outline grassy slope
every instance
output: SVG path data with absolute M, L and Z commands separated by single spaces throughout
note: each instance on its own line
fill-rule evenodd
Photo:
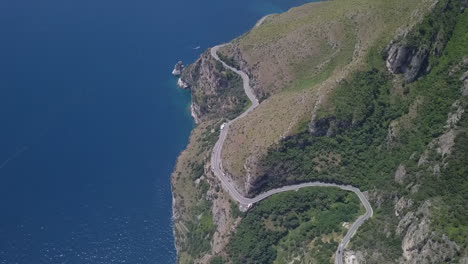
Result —
M 402 1 L 393 1 L 389 4 L 384 1 L 376 1 L 367 4 L 363 1 L 349 1 L 351 7 L 343 1 L 334 1 L 321 4 L 336 5 L 332 2 L 338 2 L 354 10 L 368 10 L 362 12 L 359 24 L 355 28 L 359 28 L 359 32 L 355 34 L 360 41 L 343 42 L 347 48 L 352 44 L 354 57 L 352 63 L 348 65 L 349 59 L 340 60 L 343 56 L 336 57 L 336 63 L 319 56 L 322 66 L 315 76 L 313 71 L 296 71 L 301 68 L 312 69 L 318 64 L 310 58 L 293 58 L 294 63 L 288 66 L 295 75 L 291 78 L 299 82 L 287 82 L 266 101 L 251 115 L 243 122 L 239 124 L 234 137 L 230 136 L 231 142 L 243 147 L 228 157 L 228 166 L 238 166 L 243 165 L 243 160 L 252 153 L 264 153 L 267 148 L 287 132 L 296 133 L 303 120 L 310 119 L 310 114 L 320 91 L 324 93 L 335 86 L 335 79 L 340 79 L 347 75 L 348 71 L 354 71 L 356 67 L 364 65 L 364 55 L 370 50 L 380 50 L 391 37 L 402 21 L 393 21 L 391 17 L 392 13 L 400 12 L 399 17 L 412 17 L 417 18 L 414 13 L 423 13 L 428 4 L 417 0 L 410 3 Z M 217 132 L 212 133 L 210 129 L 220 127 L 217 119 L 201 124 L 194 130 L 187 150 L 182 153 L 173 176 L 174 195 L 180 216 L 175 222 L 176 234 L 181 247 L 179 258 L 179 263 L 192 263 L 194 259 L 209 251 L 211 237 L 215 227 L 212 220 L 211 210 L 211 203 L 206 192 L 209 187 L 205 181 L 198 185 L 194 184 L 194 180 L 203 175 L 203 167 L 207 162 L 210 149 L 216 139 Z M 294 15 L 290 15 L 289 19 L 295 20 L 299 16 L 309 16 L 314 5 L 308 5 L 294 10 Z M 276 27 L 275 23 L 290 23 L 281 20 L 281 16 L 277 16 L 267 20 L 265 26 Z M 451 223 L 447 226 L 443 226 L 444 218 L 440 222 L 440 230 L 454 230 L 458 232 L 459 223 Z M 296 249 L 284 250 L 278 246 L 278 259 L 288 255 Z M 372 222 L 373 227 L 366 227 L 368 232 L 372 235 L 379 226 L 376 222 Z M 383 12 L 378 9 L 384 8 L 387 14 L 374 19 L 375 12 Z M 381 32 L 374 32 L 372 25 L 380 25 Z M 253 37 L 256 30 L 263 30 L 263 26 L 243 37 Z M 254 148 L 248 149 L 245 144 L 251 142 L 255 142 Z M 326 12 L 343 13 L 345 9 L 330 10 Z M 387 246 L 389 242 L 382 238 L 383 245 Z M 286 237 L 279 245 L 291 240 Z M 268 46 L 269 40 L 259 46 Z M 325 25 L 321 23 L 312 25 L 316 27 Z M 321 80 L 327 80 L 318 85 L 314 85 Z M 285 29 L 282 33 L 287 34 L 289 29 Z M 239 46 L 245 40 L 239 39 Z M 460 160 L 458 164 L 463 164 L 464 160 Z M 294 48 L 294 40 L 290 46 Z M 326 51 L 328 55 L 334 51 Z M 251 54 L 256 50 L 252 48 Z M 237 137 L 242 137 L 239 142 Z M 243 51 L 246 55 L 249 51 Z M 241 162 L 236 165 L 237 160 Z
M 458 63 L 468 51 L 466 40 L 467 36 L 464 21 L 466 14 L 462 14 L 454 36 L 449 43 L 442 57 L 432 59 L 437 61 L 430 74 L 417 82 L 407 85 L 408 94 L 403 96 L 397 93 L 392 93 L 392 77 L 385 69 L 382 58 L 377 63 L 371 62 L 362 71 L 354 73 L 349 79 L 341 83 L 333 94 L 329 103 L 332 107 L 320 109 L 322 117 L 333 116 L 340 120 L 352 120 L 359 125 L 333 137 L 316 137 L 309 134 L 305 129 L 270 149 L 269 154 L 262 160 L 264 168 L 270 168 L 267 172 L 271 177 L 268 186 L 276 186 L 285 184 L 285 182 L 275 182 L 275 175 L 282 181 L 288 181 L 283 175 L 288 175 L 290 179 L 299 178 L 306 180 L 326 180 L 352 184 L 368 189 L 374 188 L 393 180 L 393 172 L 401 160 L 407 159 L 416 152 L 420 154 L 430 141 L 444 133 L 448 113 L 452 111 L 452 103 L 460 97 L 461 82 L 456 78 L 463 73 L 460 68 L 454 76 L 448 75 L 452 67 Z M 398 142 L 393 146 L 387 146 L 388 127 L 390 123 L 402 119 L 413 122 L 409 127 L 402 123 L 398 136 Z M 417 104 L 417 116 L 407 120 L 411 106 Z M 336 162 L 321 163 L 325 157 L 332 157 Z M 371 53 L 369 59 L 375 56 Z
M 434 151 L 430 152 L 427 165 L 418 165 L 419 158 L 425 151 L 429 143 L 447 131 L 446 122 L 448 114 L 456 109 L 451 105 L 458 99 L 466 112 L 467 98 L 461 97 L 459 76 L 467 70 L 467 66 L 457 66 L 468 53 L 468 13 L 459 15 L 452 38 L 448 43 L 441 57 L 431 57 L 433 67 L 430 73 L 418 81 L 403 87 L 404 94 L 397 92 L 403 85 L 389 75 L 384 66 L 379 50 L 374 50 L 368 58 L 368 66 L 361 72 L 354 74 L 337 88 L 327 106 L 320 114 L 325 117 L 332 115 L 340 119 L 357 120 L 360 125 L 344 132 L 333 138 L 325 137 L 314 137 L 305 132 L 300 133 L 284 141 L 270 151 L 262 162 L 269 179 L 265 189 L 290 182 L 316 180 L 350 183 L 365 189 L 375 189 L 389 194 L 396 192 L 415 201 L 415 206 L 428 199 L 438 199 L 436 212 L 433 218 L 433 228 L 441 233 L 445 233 L 462 247 L 462 255 L 466 255 L 468 231 L 468 214 L 466 205 L 468 201 L 468 183 L 466 167 L 468 163 L 467 134 L 467 119 L 465 115 L 456 130 L 457 135 L 454 153 L 449 156 L 442 156 Z M 385 261 L 395 260 L 401 253 L 401 237 L 391 232 L 385 234 L 379 231 L 384 227 L 395 227 L 398 223 L 394 215 L 393 201 L 386 201 L 376 212 L 374 219 L 367 223 L 354 241 L 354 248 L 373 250 L 382 254 Z M 456 12 L 443 17 L 437 13 L 430 19 L 426 19 L 416 34 L 417 42 L 422 44 L 427 42 L 428 34 L 424 35 L 432 25 L 443 27 L 450 24 L 457 17 Z M 394 183 L 394 173 L 399 164 L 405 164 L 410 178 L 400 185 Z M 388 127 L 393 122 L 398 122 L 397 139 L 388 144 Z M 434 173 L 434 164 L 443 163 L 440 174 Z M 410 189 L 413 186 L 417 186 L 418 190 Z
M 255 112 L 233 125 L 223 152 L 224 166 L 241 184 L 245 182 L 246 168 L 254 169 L 259 157 L 266 152 L 267 148 L 284 136 L 291 134 L 300 123 L 311 117 L 316 103 L 321 101 L 335 87 L 337 82 L 363 65 L 363 59 L 372 46 L 383 48 L 395 34 L 399 27 L 404 27 L 416 21 L 423 15 L 432 3 L 424 1 L 399 1 L 340 0 L 309 4 L 293 9 L 286 13 L 268 18 L 262 26 L 254 29 L 234 42 L 241 51 L 243 59 L 250 65 L 253 77 L 260 83 L 255 87 L 258 95 L 270 95 Z
M 209 240 L 205 239 L 207 235 L 211 236 L 214 230 L 211 212 L 211 203 L 207 200 L 206 191 L 209 186 L 204 182 L 197 186 L 194 181 L 202 176 L 204 171 L 204 165 L 209 156 L 209 151 L 216 140 L 220 132 L 211 133 L 211 129 L 216 128 L 219 122 L 212 121 L 203 123 L 196 127 L 192 132 L 189 145 L 183 153 L 179 156 L 177 164 L 172 176 L 172 187 L 176 218 L 175 216 L 174 226 L 177 244 L 179 245 L 178 258 L 178 263 L 192 263 L 194 258 L 199 257 L 202 252 L 208 251 L 210 247 Z M 200 221 L 196 216 L 203 214 L 203 221 Z

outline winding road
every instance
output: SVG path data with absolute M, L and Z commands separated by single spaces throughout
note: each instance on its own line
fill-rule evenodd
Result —
M 335 258 L 335 264 L 343 264 L 343 252 L 352 237 L 360 226 L 368 219 L 372 217 L 373 211 L 369 202 L 359 189 L 348 185 L 342 185 L 319 182 L 312 182 L 286 186 L 270 190 L 252 198 L 245 197 L 236 190 L 231 178 L 227 176 L 223 169 L 221 155 L 223 146 L 228 134 L 230 125 L 237 120 L 242 118 L 251 112 L 259 105 L 259 101 L 254 94 L 250 85 L 250 80 L 247 74 L 228 65 L 220 59 L 217 53 L 219 49 L 228 44 L 223 44 L 211 48 L 211 56 L 218 61 L 223 64 L 223 66 L 240 75 L 243 81 L 243 87 L 246 94 L 251 102 L 251 106 L 243 113 L 234 119 L 224 124 L 221 130 L 219 138 L 216 143 L 212 152 L 211 161 L 212 171 L 221 182 L 224 189 L 229 193 L 231 197 L 239 203 L 241 211 L 246 211 L 254 204 L 275 194 L 299 189 L 309 187 L 333 187 L 348 191 L 354 192 L 358 196 L 366 211 L 365 214 L 361 215 L 351 226 L 339 245 L 336 251 Z

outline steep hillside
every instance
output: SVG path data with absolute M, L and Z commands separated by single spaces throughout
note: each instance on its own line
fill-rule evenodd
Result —
M 370 53 L 367 66 L 341 82 L 321 108 L 309 126 L 304 126 L 302 131 L 283 140 L 272 148 L 261 160 L 253 190 L 259 192 L 277 186 L 304 181 L 316 180 L 351 184 L 370 191 L 371 202 L 378 208 L 375 219 L 371 220 L 351 245 L 369 262 L 441 263 L 467 256 L 468 218 L 468 153 L 466 149 L 466 108 L 468 103 L 465 90 L 468 66 L 468 18 L 466 13 L 460 13 L 460 3 L 456 1 L 441 1 L 431 15 L 406 34 L 399 36 L 381 53 Z
M 234 41 L 231 49 L 224 49 L 223 54 L 237 63 L 242 69 L 251 75 L 253 87 L 259 98 L 264 100 L 258 109 L 246 118 L 234 124 L 223 152 L 224 165 L 227 171 L 238 181 L 239 187 L 248 193 L 255 178 L 259 158 L 266 153 L 268 148 L 283 138 L 294 133 L 298 126 L 311 118 L 322 101 L 333 88 L 351 72 L 364 66 L 364 60 L 371 49 L 383 49 L 395 35 L 403 34 L 408 27 L 421 20 L 423 16 L 433 5 L 435 1 L 409 1 L 391 0 L 374 1 L 362 0 L 342 1 L 338 0 L 314 3 L 295 8 L 283 14 L 268 17 L 261 26 L 254 29 Z
M 242 80 L 238 75 L 229 70 L 224 68 L 220 62 L 216 61 L 211 57 L 209 52 L 204 52 L 196 62 L 187 67 L 182 73 L 181 80 L 190 85 L 188 87 L 192 92 L 192 101 L 191 108 L 192 114 L 197 124 L 203 121 L 212 120 L 221 117 L 232 119 L 241 113 L 248 105 L 248 101 L 242 88 Z
M 468 3 L 458 0 L 420 1 L 337 0 L 301 6 L 283 14 L 269 16 L 264 22 L 221 50 L 220 57 L 227 63 L 248 73 L 261 103 L 254 111 L 231 125 L 222 156 L 224 169 L 232 176 L 241 192 L 251 196 L 287 184 L 316 180 L 354 185 L 365 191 L 374 209 L 374 217 L 361 227 L 344 254 L 350 263 L 463 263 L 467 262 L 468 232 L 468 120 L 466 115 L 468 99 L 468 15 L 464 10 Z M 179 263 L 331 263 L 337 246 L 349 226 L 361 211 L 355 196 L 341 191 L 316 188 L 274 196 L 263 201 L 246 213 L 240 212 L 211 171 L 210 154 L 219 134 L 221 124 L 242 112 L 248 105 L 238 77 L 211 58 L 207 51 L 181 75 L 191 88 L 193 97 L 193 110 L 199 120 L 186 150 L 180 156 L 172 178 L 174 198 L 174 221 Z

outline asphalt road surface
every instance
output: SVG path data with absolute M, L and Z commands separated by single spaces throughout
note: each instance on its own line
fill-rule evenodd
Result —
M 223 146 L 229 131 L 230 125 L 237 120 L 242 118 L 255 109 L 259 104 L 258 100 L 254 94 L 250 85 L 250 80 L 247 74 L 228 65 L 220 59 L 216 52 L 226 44 L 216 46 L 211 49 L 211 56 L 215 59 L 223 64 L 227 68 L 241 76 L 243 83 L 244 90 L 252 104 L 248 109 L 236 118 L 228 122 L 226 122 L 221 130 L 219 138 L 214 147 L 211 158 L 211 162 L 212 170 L 215 175 L 221 182 L 224 189 L 230 194 L 232 198 L 238 202 L 241 210 L 246 211 L 254 204 L 272 195 L 284 192 L 296 190 L 308 187 L 332 187 L 353 192 L 358 196 L 366 211 L 365 214 L 360 216 L 352 225 L 340 243 L 335 255 L 335 264 L 343 264 L 343 253 L 350 240 L 360 226 L 368 219 L 372 217 L 373 211 L 369 202 L 360 190 L 352 186 L 334 184 L 319 182 L 311 182 L 286 186 L 270 190 L 252 198 L 245 197 L 236 190 L 231 178 L 223 171 L 221 155 Z M 261 24 L 261 22 L 256 25 Z

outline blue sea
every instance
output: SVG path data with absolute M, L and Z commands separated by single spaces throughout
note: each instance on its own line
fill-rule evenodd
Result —
M 190 93 L 176 88 L 176 80 L 170 73 L 176 61 L 192 62 L 208 47 L 227 41 L 245 32 L 260 18 L 269 13 L 280 12 L 309 1 L 265 0 L 249 0 L 227 1 L 223 0 L 177 1 L 146 0 L 0 0 L 0 264 L 110 263 L 155 264 L 174 263 L 176 257 L 172 232 L 170 175 L 178 154 L 186 146 L 190 132 L 194 125 L 189 112 Z

